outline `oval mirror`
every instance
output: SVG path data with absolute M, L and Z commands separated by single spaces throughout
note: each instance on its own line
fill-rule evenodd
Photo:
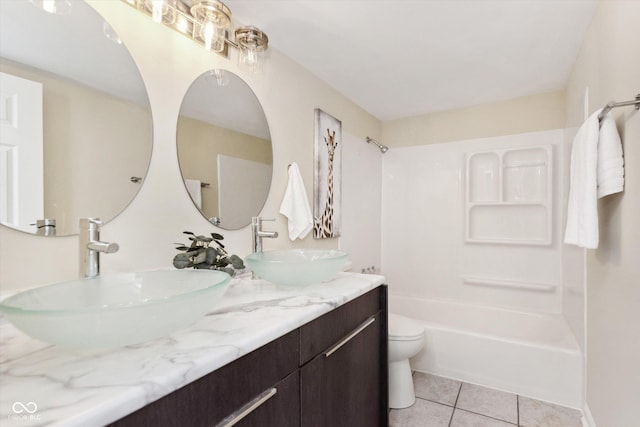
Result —
M 182 103 L 177 128 L 177 146 L 179 163 L 185 186 L 195 205 L 207 220 L 223 229 L 232 230 L 241 228 L 251 223 L 251 217 L 258 215 L 266 200 L 270 188 L 272 173 L 272 146 L 268 124 L 263 110 L 257 98 L 251 89 L 240 77 L 226 70 L 210 70 L 198 77 L 189 88 Z
M 135 62 L 114 31 L 93 8 L 81 1 L 67 2 L 72 8 L 64 14 L 50 13 L 35 6 L 39 3 L 45 7 L 48 2 L 3 1 L 0 17 L 0 80 L 3 115 L 0 126 L 0 223 L 25 232 L 49 235 L 69 235 L 78 233 L 78 220 L 82 217 L 99 217 L 106 223 L 123 211 L 139 191 L 150 162 L 152 147 L 152 123 L 150 107 L 145 87 Z M 38 228 L 38 220 L 55 220 L 55 228 L 48 225 Z

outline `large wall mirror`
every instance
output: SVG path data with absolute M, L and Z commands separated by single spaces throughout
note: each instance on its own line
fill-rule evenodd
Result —
M 148 169 L 152 148 L 152 123 L 150 107 L 145 87 L 134 60 L 113 30 L 94 9 L 82 1 L 70 1 L 71 8 L 63 14 L 50 13 L 35 5 L 49 6 L 51 2 L 2 1 L 0 17 L 0 87 L 2 92 L 0 126 L 0 223 L 25 232 L 52 235 L 51 227 L 37 228 L 37 220 L 55 219 L 55 235 L 77 234 L 79 217 L 99 217 L 106 223 L 124 210 L 137 194 Z
M 263 110 L 257 98 L 251 89 L 240 77 L 226 70 L 210 70 L 199 76 L 189 88 L 182 103 L 177 129 L 177 148 L 180 167 L 185 185 L 193 202 L 207 220 L 223 229 L 231 230 L 238 229 L 250 224 L 251 217 L 259 214 L 267 198 L 272 178 L 272 146 L 268 124 Z

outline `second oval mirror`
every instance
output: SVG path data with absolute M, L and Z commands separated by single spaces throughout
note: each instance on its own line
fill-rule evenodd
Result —
M 177 126 L 177 147 L 179 164 L 184 182 L 193 202 L 208 221 L 224 229 L 235 230 L 250 224 L 252 216 L 257 216 L 265 203 L 270 188 L 272 173 L 272 145 L 267 120 L 258 99 L 250 88 L 240 77 L 226 70 L 210 70 L 198 77 L 190 87 L 183 100 Z

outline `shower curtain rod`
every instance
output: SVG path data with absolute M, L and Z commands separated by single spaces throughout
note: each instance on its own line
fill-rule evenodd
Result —
M 600 114 L 598 115 L 598 119 L 601 121 L 611 109 L 619 107 L 626 106 L 635 105 L 635 110 L 640 110 L 640 94 L 635 96 L 635 100 L 620 102 L 617 103 L 613 101 L 609 102 L 602 110 Z

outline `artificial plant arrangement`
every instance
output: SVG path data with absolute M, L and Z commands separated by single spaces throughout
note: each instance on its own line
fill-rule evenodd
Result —
M 245 268 L 243 260 L 236 255 L 230 255 L 226 252 L 225 247 L 221 242 L 224 238 L 221 234 L 211 232 L 210 236 L 196 235 L 193 232 L 187 231 L 182 232 L 190 237 L 187 238 L 192 242 L 188 246 L 181 243 L 176 243 L 176 249 L 181 252 L 174 257 L 173 262 L 174 267 L 180 269 L 189 268 L 218 270 L 223 271 L 233 276 L 240 270 Z

